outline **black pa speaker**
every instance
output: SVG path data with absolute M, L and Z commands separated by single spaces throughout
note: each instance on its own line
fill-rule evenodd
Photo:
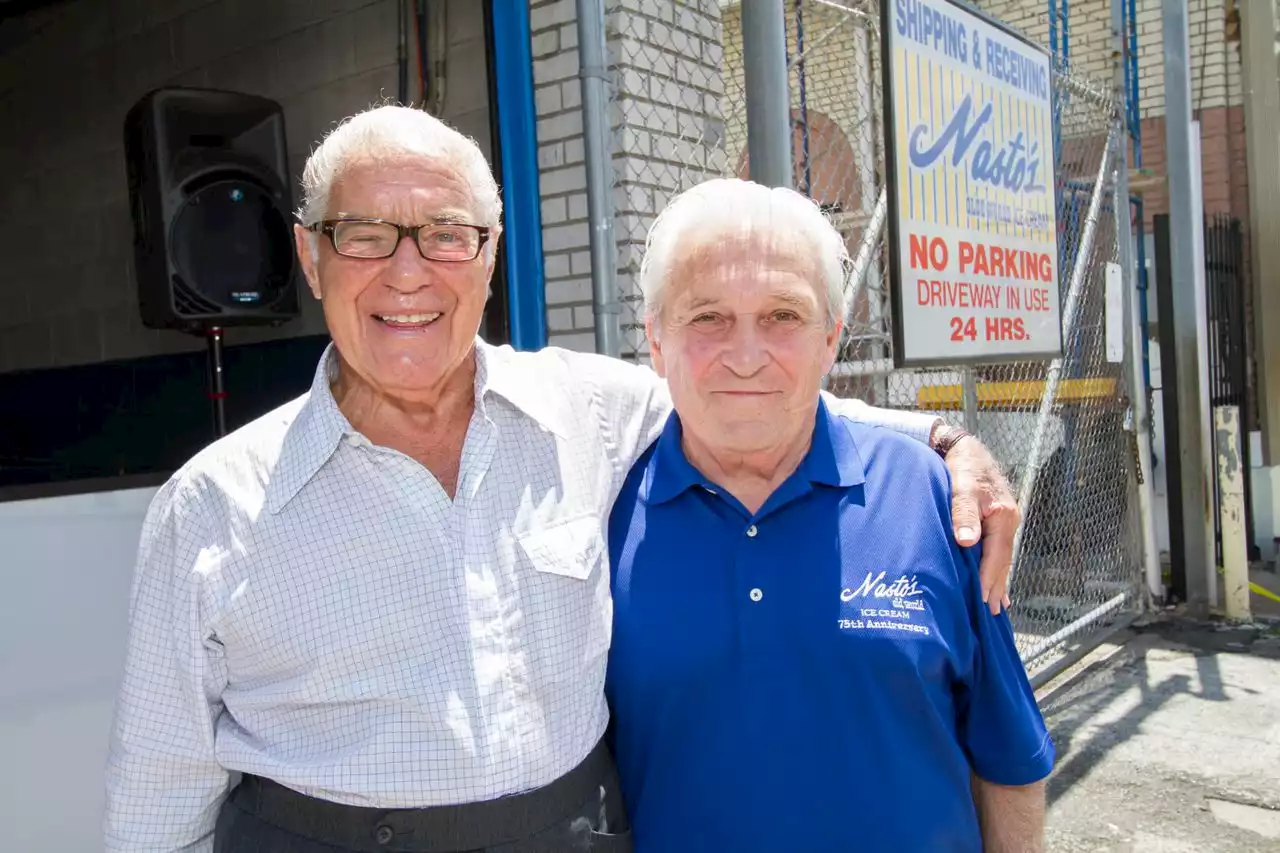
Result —
M 209 328 L 282 323 L 299 315 L 292 219 L 292 206 L 282 110 L 277 102 L 256 96 L 208 89 L 168 88 L 150 91 L 129 110 L 125 122 L 125 142 L 140 313 L 144 326 L 197 333 Z

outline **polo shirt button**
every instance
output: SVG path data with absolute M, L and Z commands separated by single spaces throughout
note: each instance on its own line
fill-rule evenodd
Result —
M 384 846 L 388 845 L 393 841 L 395 833 L 391 826 L 384 824 L 377 827 L 375 837 L 377 843 Z
M 762 599 L 763 595 L 762 590 L 758 588 L 754 588 L 750 590 L 749 597 L 754 602 L 758 602 Z
M 758 531 L 756 525 L 750 525 L 746 532 L 746 535 L 751 538 L 753 538 L 757 535 Z

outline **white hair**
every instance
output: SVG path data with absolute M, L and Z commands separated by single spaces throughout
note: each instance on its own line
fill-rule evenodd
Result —
M 811 251 L 820 281 L 813 283 L 820 299 L 825 297 L 829 326 L 845 318 L 847 302 L 845 279 L 851 261 L 843 238 L 816 203 L 791 189 L 771 188 L 748 180 L 719 178 L 706 181 L 678 194 L 657 217 L 649 231 L 639 274 L 639 283 L 648 316 L 655 319 L 662 311 L 664 295 L 676 265 L 696 247 L 712 244 L 726 238 L 760 239 L 783 244 L 794 241 Z
M 393 105 L 380 105 L 350 116 L 331 130 L 307 160 L 301 178 L 303 200 L 297 215 L 303 224 L 310 225 L 326 218 L 332 188 L 346 170 L 355 165 L 418 158 L 431 160 L 459 172 L 469 186 L 475 207 L 473 214 L 478 220 L 474 224 L 497 228 L 501 223 L 501 197 L 488 163 L 476 142 L 428 113 L 415 108 Z M 486 250 L 492 250 L 493 244 L 490 240 Z

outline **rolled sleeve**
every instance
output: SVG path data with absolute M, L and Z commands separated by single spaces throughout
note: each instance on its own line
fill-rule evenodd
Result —
M 972 666 L 960 692 L 960 736 L 974 772 L 985 781 L 1008 786 L 1028 785 L 1045 778 L 1052 771 L 1055 760 L 1055 747 L 1046 727 L 1017 648 L 1007 610 L 994 617 L 982 602 L 978 576 L 978 547 L 961 550 L 961 559 L 968 562 L 967 604 L 974 636 Z

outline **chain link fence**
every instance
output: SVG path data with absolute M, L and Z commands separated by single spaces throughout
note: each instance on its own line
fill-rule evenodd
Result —
M 1021 654 L 1030 671 L 1040 669 L 1107 622 L 1139 607 L 1142 537 L 1136 494 L 1138 473 L 1128 404 L 1130 370 L 1107 348 L 1106 333 L 1108 265 L 1121 269 L 1120 241 L 1129 239 L 1127 215 L 1116 220 L 1112 193 L 1115 170 L 1122 164 L 1119 112 L 1107 81 L 1088 80 L 1059 65 L 1055 74 L 1060 291 L 1064 306 L 1064 355 L 1060 360 L 895 371 L 885 233 L 883 102 L 878 3 L 853 0 L 789 0 L 787 24 L 795 187 L 823 205 L 856 259 L 850 285 L 854 290 L 840 357 L 828 380 L 831 391 L 889 408 L 937 413 L 977 434 L 1000 461 L 1025 511 L 1013 581 L 1013 618 Z M 749 175 L 740 5 L 722 0 L 606 0 L 614 158 L 614 205 L 624 358 L 646 360 L 642 306 L 635 282 L 648 227 L 673 195 L 710 177 Z M 1076 279 L 1075 311 L 1066 304 Z

